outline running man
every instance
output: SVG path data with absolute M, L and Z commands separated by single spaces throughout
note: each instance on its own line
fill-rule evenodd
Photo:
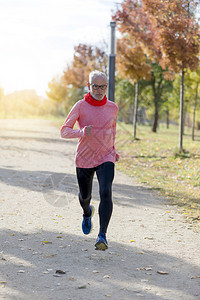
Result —
M 78 138 L 78 142 L 75 161 L 76 165 L 76 171 L 79 188 L 79 198 L 80 204 L 83 209 L 83 214 L 82 229 L 84 234 L 90 234 L 92 227 L 92 217 L 94 213 L 94 206 L 90 205 L 92 190 L 93 178 L 95 171 L 98 179 L 99 186 L 100 202 L 98 211 L 100 227 L 98 236 L 95 244 L 96 250 L 106 250 L 108 247 L 106 236 L 107 229 L 111 216 L 113 207 L 112 198 L 112 184 L 114 177 L 114 169 L 115 163 L 119 158 L 114 146 L 116 131 L 116 123 L 118 108 L 114 102 L 108 100 L 106 96 L 107 84 L 107 76 L 102 72 L 95 70 L 90 73 L 88 85 L 89 93 L 85 95 L 83 99 L 75 103 L 67 117 L 61 129 L 61 138 Z M 78 129 L 73 129 L 77 120 Z

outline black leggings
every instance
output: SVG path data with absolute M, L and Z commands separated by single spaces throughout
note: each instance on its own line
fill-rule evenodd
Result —
M 112 198 L 112 184 L 114 177 L 114 163 L 110 162 L 106 162 L 94 168 L 76 168 L 77 177 L 79 186 L 79 200 L 84 212 L 85 217 L 90 217 L 90 209 L 89 207 L 91 198 L 92 190 L 92 186 L 94 174 L 96 172 L 97 177 L 99 184 L 100 203 L 99 208 L 100 233 L 106 233 L 112 212 L 113 207 Z

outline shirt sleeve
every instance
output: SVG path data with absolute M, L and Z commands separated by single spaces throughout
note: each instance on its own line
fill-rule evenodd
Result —
M 117 108 L 114 120 L 113 125 L 113 140 L 115 144 L 116 129 L 117 121 L 118 108 Z M 117 152 L 116 155 L 115 160 L 118 161 L 119 159 L 119 155 Z M 115 150 L 115 146 L 114 144 L 114 148 Z M 116 150 L 115 151 L 116 153 Z
M 116 125 L 118 110 L 118 108 L 117 108 L 114 119 L 113 124 L 113 141 L 115 141 L 116 131 Z
M 78 101 L 72 108 L 67 117 L 60 131 L 62 139 L 63 138 L 78 138 L 83 137 L 86 135 L 85 131 L 85 127 L 80 129 L 73 129 L 74 126 L 76 122 L 79 118 L 80 110 L 80 104 Z

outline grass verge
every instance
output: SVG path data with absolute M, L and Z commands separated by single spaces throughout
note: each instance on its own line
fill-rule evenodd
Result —
M 158 190 L 160 194 L 167 198 L 174 204 L 180 207 L 183 214 L 190 220 L 194 222 L 200 222 L 200 131 L 197 131 L 195 141 L 192 141 L 191 134 L 191 130 L 185 129 L 184 139 L 183 137 L 184 154 L 178 154 L 179 130 L 177 126 L 172 126 L 168 129 L 163 125 L 160 126 L 157 133 L 153 133 L 150 127 L 146 126 L 137 126 L 137 139 L 133 141 L 132 134 L 132 125 L 128 125 L 123 123 L 118 123 L 117 127 L 116 144 L 116 148 L 120 155 L 120 160 L 116 165 L 118 169 L 130 176 L 133 176 L 137 182 L 143 185 L 147 185 L 154 189 Z

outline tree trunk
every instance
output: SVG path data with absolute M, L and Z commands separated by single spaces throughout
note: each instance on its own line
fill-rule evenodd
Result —
M 133 122 L 133 136 L 135 140 L 136 138 L 136 132 L 137 116 L 138 102 L 139 86 L 139 82 L 136 82 L 135 95 L 134 109 Z
M 168 130 L 169 128 L 169 108 L 167 108 L 166 113 L 166 126 Z
M 193 112 L 192 127 L 192 141 L 194 141 L 194 137 L 195 125 L 195 116 L 197 103 L 198 95 L 198 83 L 197 85 L 196 90 L 195 103 L 194 101 Z
M 183 134 L 184 122 L 183 118 L 184 104 L 184 73 L 185 73 L 183 68 L 181 76 L 180 89 L 180 108 L 179 125 L 179 151 L 180 153 L 183 152 Z
M 159 101 L 161 96 L 161 92 L 162 78 L 160 80 L 157 86 L 157 89 L 156 86 L 156 80 L 154 75 L 152 81 L 152 86 L 154 98 L 154 105 L 155 109 L 154 116 L 154 120 L 153 124 L 152 131 L 156 133 L 157 131 L 159 115 Z
M 158 122 L 159 117 L 158 106 L 158 100 L 155 99 L 155 103 L 154 101 L 155 105 L 155 109 L 154 118 L 153 128 L 152 126 L 152 131 L 156 133 L 157 132 Z

